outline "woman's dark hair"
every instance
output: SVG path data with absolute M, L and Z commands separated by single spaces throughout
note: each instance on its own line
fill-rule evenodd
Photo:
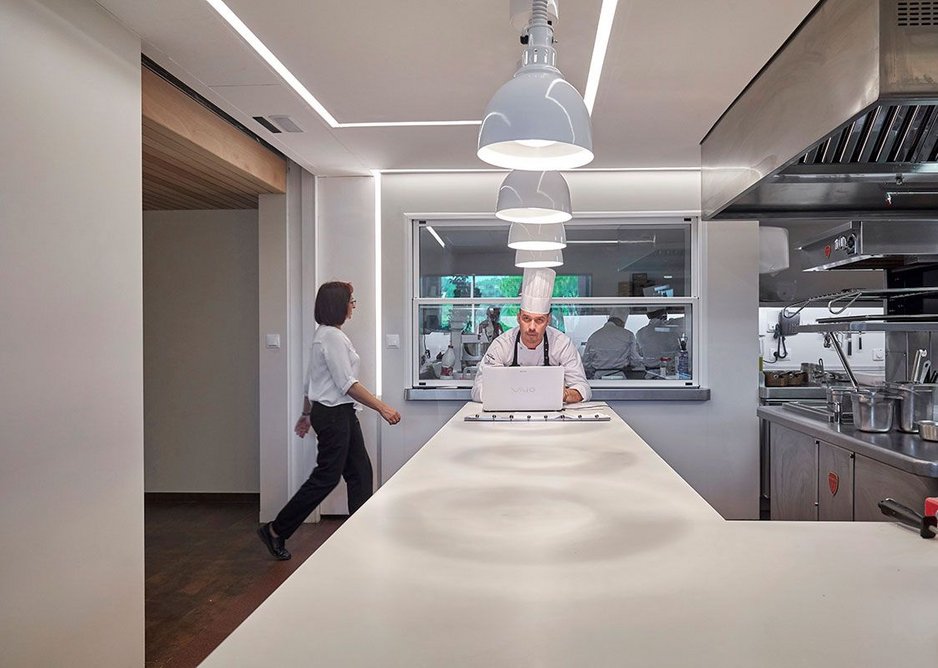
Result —
M 321 325 L 341 326 L 347 318 L 348 308 L 353 290 L 352 283 L 336 281 L 322 284 L 318 290 L 315 303 L 314 314 L 315 321 Z

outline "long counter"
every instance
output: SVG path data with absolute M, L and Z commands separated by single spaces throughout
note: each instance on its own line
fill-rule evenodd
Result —
M 938 544 L 891 523 L 726 522 L 607 406 L 588 410 L 611 417 L 610 422 L 472 423 L 462 419 L 480 411 L 479 404 L 467 404 L 357 513 L 205 660 L 204 666 L 763 666 L 935 666 L 938 642 L 934 611 L 938 601 Z

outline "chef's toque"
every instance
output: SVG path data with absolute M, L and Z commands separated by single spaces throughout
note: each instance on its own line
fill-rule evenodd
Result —
M 521 309 L 533 314 L 546 314 L 550 312 L 550 302 L 554 286 L 555 272 L 548 268 L 525 268 L 521 292 Z

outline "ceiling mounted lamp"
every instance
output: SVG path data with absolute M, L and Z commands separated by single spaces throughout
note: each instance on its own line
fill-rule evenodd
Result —
M 522 56 L 522 65 L 512 79 L 499 88 L 486 109 L 480 130 L 477 155 L 481 160 L 498 167 L 533 171 L 572 169 L 590 163 L 593 158 L 590 115 L 579 92 L 565 80 L 555 65 L 556 52 L 553 46 L 553 28 L 548 21 L 548 0 L 533 0 L 530 20 L 527 30 L 527 45 Z
M 498 193 L 496 217 L 507 221 L 540 224 L 565 222 L 573 218 L 569 188 L 566 181 L 560 173 L 552 171 L 535 172 L 516 170 L 510 173 L 503 182 Z
M 563 223 L 538 224 L 512 223 L 509 233 L 508 247 L 516 250 L 541 251 L 560 250 L 566 246 L 566 237 Z
M 561 250 L 542 251 L 517 250 L 515 257 L 515 266 L 522 268 L 546 268 L 562 266 L 564 262 L 563 259 L 563 254 Z

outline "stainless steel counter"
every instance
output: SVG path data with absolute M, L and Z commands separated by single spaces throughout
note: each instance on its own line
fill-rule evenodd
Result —
M 908 434 L 896 431 L 885 433 L 869 433 L 860 431 L 850 424 L 837 424 L 824 421 L 791 411 L 783 407 L 763 406 L 757 410 L 757 415 L 764 420 L 777 423 L 835 445 L 912 474 L 934 478 L 938 478 L 938 442 L 926 441 L 916 434 Z
M 826 390 L 824 386 L 807 385 L 803 386 L 779 387 L 767 387 L 760 384 L 759 389 L 759 395 L 760 399 L 774 400 L 821 399 L 826 399 Z

